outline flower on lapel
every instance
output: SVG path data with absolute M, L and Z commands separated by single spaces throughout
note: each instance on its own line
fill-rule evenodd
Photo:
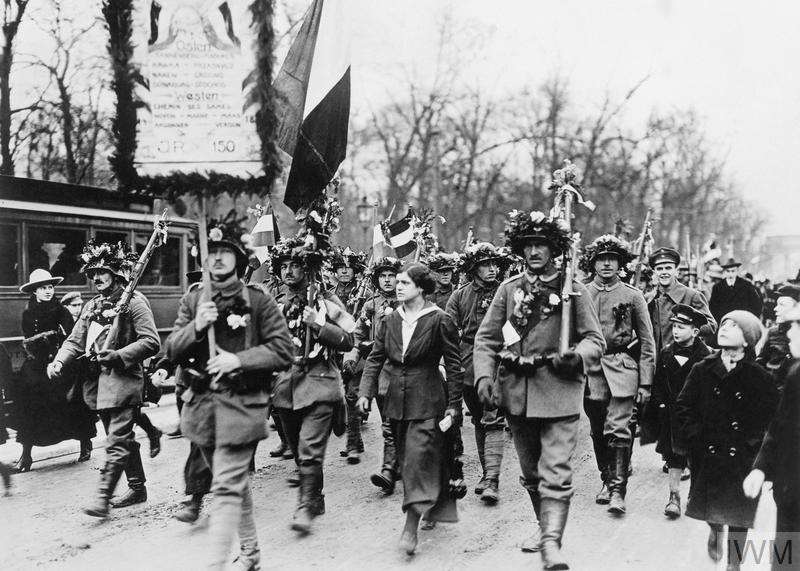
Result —
M 247 325 L 250 316 L 248 315 L 229 314 L 226 321 L 229 328 L 235 330 L 241 327 L 245 327 Z
M 561 300 L 559 296 L 555 293 L 551 293 L 548 299 L 549 305 L 553 307 L 557 306 L 559 305 Z
M 393 313 L 394 309 L 390 306 L 386 306 L 383 311 L 383 315 L 386 317 Z

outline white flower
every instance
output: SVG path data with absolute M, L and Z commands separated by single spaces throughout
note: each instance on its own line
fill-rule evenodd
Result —
M 309 213 L 309 217 L 319 224 L 322 224 L 322 219 L 320 215 L 314 210 Z
M 293 344 L 297 347 L 302 347 L 303 345 L 302 341 L 297 337 L 293 335 L 292 340 Z
M 556 294 L 555 293 L 551 293 L 548 299 L 548 301 L 549 305 L 554 306 L 560 305 L 559 304 L 561 300 L 560 297 Z
M 235 330 L 241 327 L 245 327 L 248 322 L 249 315 L 240 315 L 232 314 L 227 316 L 227 323 L 230 328 Z
M 107 318 L 115 317 L 118 313 L 113 309 L 107 309 L 102 311 L 102 317 Z
M 520 305 L 522 302 L 524 298 L 525 294 L 523 290 L 518 288 L 519 289 L 516 289 L 513 295 L 513 300 L 516 305 Z
M 542 212 L 538 211 L 532 211 L 530 214 L 530 218 L 533 223 L 537 224 L 545 220 L 545 216 Z
M 394 311 L 392 307 L 388 306 L 384 308 L 383 312 L 384 316 L 386 316 L 390 315 Z
M 209 239 L 212 241 L 221 241 L 223 238 L 223 234 L 220 228 L 214 228 L 210 230 L 209 235 Z

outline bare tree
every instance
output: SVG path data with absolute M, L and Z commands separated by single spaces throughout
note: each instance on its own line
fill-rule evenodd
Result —
M 15 42 L 17 34 L 28 4 L 28 0 L 3 0 L 3 20 L 2 24 L 3 38 L 3 50 L 0 56 L 0 174 L 14 175 L 14 163 L 11 148 L 11 124 L 12 116 L 15 112 L 11 107 L 11 72 L 15 49 Z

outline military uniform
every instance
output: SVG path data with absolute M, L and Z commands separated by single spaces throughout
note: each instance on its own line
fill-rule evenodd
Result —
M 334 419 L 334 413 L 343 403 L 342 379 L 335 358 L 335 352 L 351 350 L 353 343 L 353 335 L 328 318 L 313 335 L 313 346 L 306 363 L 302 362 L 304 354 L 306 325 L 303 321 L 303 312 L 307 304 L 307 289 L 305 279 L 298 289 L 286 287 L 278 299 L 283 317 L 287 322 L 294 347 L 294 362 L 290 370 L 279 373 L 274 390 L 273 401 L 288 442 L 292 450 L 300 476 L 300 493 L 294 528 L 299 531 L 306 531 L 311 517 L 324 514 L 323 475 L 323 462 Z M 326 304 L 335 304 L 344 311 L 344 307 L 339 299 L 327 292 L 323 296 Z
M 259 560 L 248 468 L 258 441 L 267 437 L 266 422 L 272 373 L 290 366 L 293 351 L 289 335 L 274 298 L 255 285 L 245 286 L 235 275 L 222 283 L 212 282 L 212 298 L 220 314 L 214 325 L 217 346 L 236 355 L 241 363 L 241 373 L 224 377 L 216 384 L 202 378 L 195 379 L 182 395 L 184 405 L 181 417 L 181 428 L 184 435 L 200 448 L 203 458 L 213 472 L 212 492 L 214 499 L 211 513 L 210 530 L 211 568 L 224 568 L 234 533 L 238 527 L 242 548 L 242 556 L 255 563 Z M 172 332 L 167 342 L 167 355 L 171 362 L 184 368 L 203 367 L 208 359 L 208 344 L 205 332 L 197 333 L 194 322 L 198 305 L 202 300 L 203 288 L 195 288 L 183 297 Z M 245 324 L 231 325 L 238 317 L 246 319 Z
M 471 421 L 475 429 L 475 437 L 479 459 L 483 473 L 477 492 L 482 494 L 487 480 L 491 480 L 496 487 L 498 483 L 503 454 L 505 418 L 502 412 L 497 409 L 485 410 L 476 393 L 473 354 L 476 333 L 490 305 L 499 283 L 480 284 L 474 281 L 461 287 L 454 292 L 447 304 L 446 312 L 453 317 L 460 332 L 460 350 L 464 375 L 464 384 L 463 388 L 464 400 L 471 415 Z M 488 459 L 486 455 L 487 446 L 490 450 Z
M 98 505 L 86 511 L 92 515 L 103 517 L 107 514 L 109 500 L 123 471 L 127 471 L 129 483 L 132 489 L 136 486 L 144 487 L 145 477 L 137 440 L 134 433 L 135 413 L 142 400 L 144 381 L 143 361 L 157 354 L 160 349 L 160 340 L 149 303 L 141 293 L 134 292 L 126 312 L 120 315 L 120 327 L 115 346 L 121 362 L 111 368 L 103 367 L 96 372 L 85 377 L 83 384 L 83 398 L 89 408 L 98 412 L 107 434 L 106 462 L 101 474 Z M 122 287 L 120 283 L 110 297 L 98 295 L 86 304 L 71 333 L 59 350 L 54 359 L 54 363 L 60 362 L 65 365 L 89 352 L 87 337 L 91 328 L 110 324 L 114 317 L 103 316 L 103 308 L 108 304 L 115 304 L 122 294 Z
M 628 450 L 632 444 L 632 436 L 629 425 L 634 408 L 638 387 L 651 387 L 655 365 L 655 349 L 652 326 L 643 294 L 637 289 L 622 282 L 617 277 L 612 283 L 604 284 L 596 277 L 587 286 L 589 296 L 597 312 L 606 345 L 606 351 L 599 361 L 588 369 L 588 393 L 584 400 L 584 409 L 590 421 L 592 438 L 596 460 L 603 484 L 613 497 L 616 492 L 623 500 L 626 493 L 628 473 Z M 638 362 L 632 353 L 631 344 L 638 342 Z M 598 495 L 598 503 L 606 503 L 605 498 Z
M 430 297 L 430 300 L 437 305 L 440 309 L 445 310 L 448 302 L 454 291 L 452 284 L 445 286 L 441 286 L 438 283 L 434 292 Z
M 486 382 L 492 383 L 496 402 L 505 412 L 519 458 L 522 473 L 521 482 L 528 492 L 540 523 L 543 554 L 547 565 L 548 558 L 557 558 L 552 546 L 560 545 L 570 501 L 573 494 L 571 464 L 577 441 L 580 410 L 585 386 L 583 372 L 558 374 L 554 366 L 525 367 L 517 358 L 552 355 L 557 352 L 560 327 L 560 281 L 557 274 L 547 280 L 525 273 L 508 279 L 500 285 L 475 337 L 474 358 L 474 373 L 477 387 Z M 573 288 L 579 295 L 574 298 L 570 338 L 576 354 L 580 356 L 584 370 L 591 370 L 600 358 L 605 346 L 599 322 L 585 287 L 576 281 Z

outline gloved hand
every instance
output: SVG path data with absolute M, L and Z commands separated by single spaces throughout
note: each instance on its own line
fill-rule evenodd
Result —
M 570 350 L 562 354 L 555 355 L 553 358 L 553 369 L 557 375 L 564 377 L 573 377 L 583 372 L 583 365 L 581 356 L 575 352 Z
M 107 350 L 101 350 L 97 355 L 97 362 L 101 365 L 112 369 L 122 367 L 124 364 L 121 356 L 118 351 L 105 349 Z
M 487 410 L 493 410 L 496 406 L 494 401 L 493 384 L 491 379 L 486 378 L 479 380 L 476 388 L 476 392 L 479 400 Z

